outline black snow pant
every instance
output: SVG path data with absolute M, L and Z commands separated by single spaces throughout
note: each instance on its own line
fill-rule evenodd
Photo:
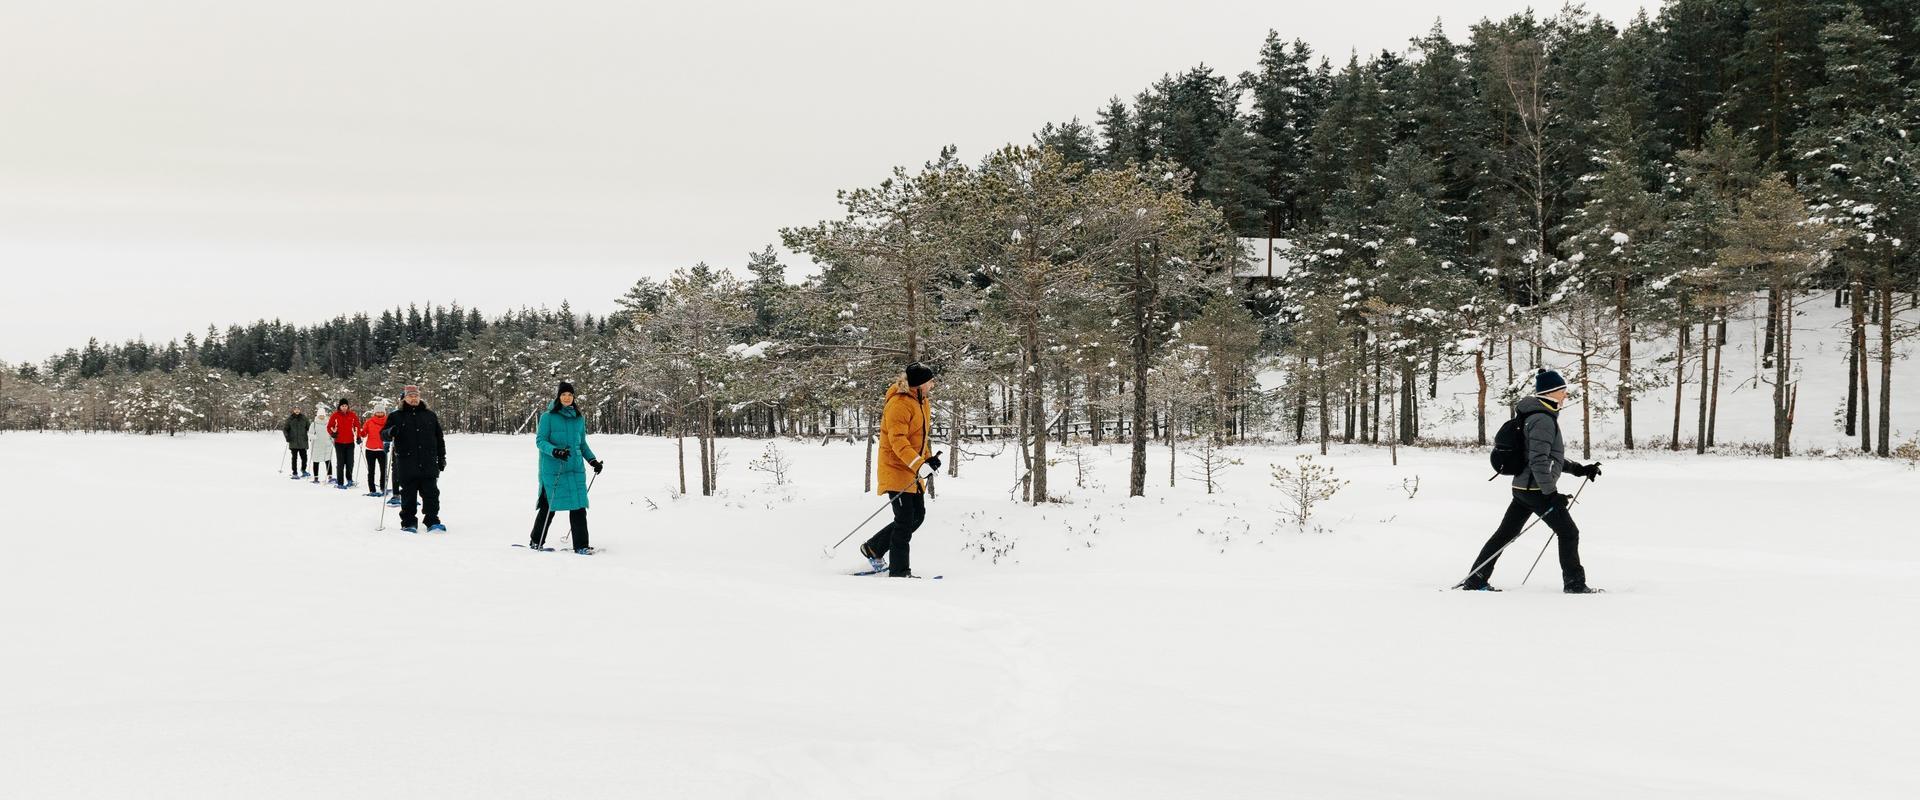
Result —
M 1557 536 L 1559 559 L 1565 587 L 1585 585 L 1585 572 L 1578 555 L 1579 531 L 1567 508 L 1550 503 L 1541 492 L 1514 489 L 1512 501 L 1496 531 L 1483 547 L 1474 563 L 1478 567 L 1467 579 L 1468 586 L 1484 585 L 1490 578 L 1501 550 L 1520 535 L 1528 518 L 1537 514 Z
M 388 466 L 385 450 L 365 450 L 367 469 L 365 474 L 368 479 L 369 492 L 378 491 L 388 482 Z M 379 478 L 375 479 L 377 465 Z
M 902 577 L 910 574 L 910 542 L 913 532 L 923 524 L 925 516 L 924 494 L 916 492 L 888 492 L 894 515 L 894 520 L 861 546 L 863 554 L 873 558 L 888 558 L 889 576 Z
M 336 483 L 342 486 L 352 481 L 353 477 L 355 444 L 351 443 L 335 443 L 335 460 L 338 465 Z
M 292 474 L 298 476 L 307 470 L 309 465 L 308 463 L 307 450 L 303 448 L 301 449 L 291 449 L 290 463 L 292 468 Z
M 550 511 L 548 500 L 543 488 L 540 492 L 536 506 L 537 512 L 533 528 L 530 535 L 530 545 L 535 548 L 544 547 L 548 531 L 554 517 L 558 512 Z M 590 544 L 586 508 L 568 510 L 572 549 L 589 548 Z
M 433 469 L 412 469 L 406 464 L 396 464 L 394 471 L 395 488 L 401 499 L 400 523 L 403 528 L 417 527 L 417 510 L 424 514 L 424 523 L 430 527 L 441 523 L 439 515 L 439 490 L 437 485 L 438 471 Z

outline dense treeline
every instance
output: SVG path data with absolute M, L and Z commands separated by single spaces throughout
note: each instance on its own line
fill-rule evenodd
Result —
M 1050 442 L 1124 440 L 1134 449 L 1132 493 L 1145 492 L 1147 443 L 1169 447 L 1169 481 L 1184 441 L 1205 470 L 1217 443 L 1252 430 L 1282 430 L 1301 440 L 1415 443 L 1443 375 L 1475 377 L 1481 441 L 1500 417 L 1500 390 L 1538 365 L 1565 369 L 1583 392 L 1583 429 L 1596 413 L 1620 415 L 1625 446 L 1714 447 L 1728 321 L 1751 314 L 1763 321 L 1777 456 L 1785 456 L 1801 390 L 1792 319 L 1813 288 L 1850 309 L 1845 428 L 1868 451 L 1890 452 L 1892 366 L 1920 271 L 1920 141 L 1920 10 L 1889 0 L 1679 0 L 1618 25 L 1577 8 L 1482 21 L 1456 42 L 1438 24 L 1403 50 L 1332 62 L 1273 32 L 1249 72 L 1229 77 L 1204 66 L 1169 75 L 1128 100 L 1113 98 L 1088 126 L 1075 119 L 1043 127 L 1029 147 L 1009 147 L 967 164 L 950 150 L 873 186 L 841 192 L 842 217 L 781 231 L 782 244 L 821 266 L 795 281 L 770 246 L 736 270 L 698 265 L 636 284 L 604 319 L 530 310 L 492 319 L 457 307 L 344 318 L 305 328 L 264 321 L 155 348 L 139 342 L 69 351 L 42 364 L 7 369 L 0 391 L 0 427 L 173 431 L 268 427 L 293 403 L 337 396 L 388 397 L 400 383 L 421 382 L 454 430 L 521 431 L 557 376 L 579 383 L 595 429 L 692 437 L 693 472 L 709 494 L 719 480 L 727 435 L 869 437 L 882 387 L 903 362 L 919 359 L 941 370 L 938 416 L 954 473 L 972 456 L 1013 450 L 1018 489 L 1033 502 L 1049 499 Z M 1634 401 L 1658 390 L 1675 398 L 1672 420 L 1635 420 Z M 1635 350 L 1652 339 L 1672 342 L 1655 358 Z M 1282 385 L 1257 385 L 1263 368 L 1285 376 Z

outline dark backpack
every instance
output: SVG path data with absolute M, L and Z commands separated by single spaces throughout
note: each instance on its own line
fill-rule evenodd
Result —
M 1527 447 L 1525 437 L 1525 423 L 1530 416 L 1548 412 L 1535 410 L 1511 418 L 1501 425 L 1494 438 L 1494 445 L 1490 455 L 1491 465 L 1498 475 L 1519 475 L 1528 468 Z

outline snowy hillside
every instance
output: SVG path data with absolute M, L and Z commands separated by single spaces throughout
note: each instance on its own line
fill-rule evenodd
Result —
M 857 491 L 861 449 L 782 441 L 798 483 L 780 488 L 744 468 L 765 443 L 730 440 L 719 498 L 671 496 L 671 441 L 602 436 L 594 445 L 609 466 L 593 492 L 594 557 L 513 549 L 531 523 L 535 456 L 526 437 L 452 436 L 443 536 L 376 533 L 377 501 L 284 478 L 268 465 L 280 452 L 277 436 L 0 435 L 0 481 L 17 501 L 1 572 L 0 793 L 10 797 L 319 798 L 1274 798 L 1916 797 L 1919 695 L 1909 674 L 1920 647 L 1905 630 L 1920 613 L 1920 546 L 1903 525 L 1920 496 L 1917 473 L 1895 462 L 1644 455 L 1610 464 L 1577 506 L 1589 575 L 1605 596 L 1562 596 L 1552 556 L 1521 586 L 1544 531 L 1522 537 L 1494 577 L 1505 594 L 1449 593 L 1506 503 L 1478 453 L 1405 450 L 1397 468 L 1379 450 L 1345 449 L 1324 460 L 1352 483 L 1324 506 L 1318 534 L 1277 528 L 1267 465 L 1293 462 L 1293 447 L 1241 448 L 1214 496 L 1189 479 L 1168 491 L 1164 450 L 1153 450 L 1151 497 L 1124 500 L 1124 449 L 1089 450 L 1087 487 L 1077 487 L 1071 452 L 1054 474 L 1069 501 L 1035 510 L 1007 502 L 1011 454 L 943 481 L 915 547 L 915 570 L 944 581 L 854 578 L 851 545 L 828 562 L 819 553 L 879 504 Z
M 1858 449 L 1858 437 L 1850 439 L 1841 427 L 1847 394 L 1847 309 L 1833 309 L 1831 292 L 1803 297 L 1795 327 L 1795 357 L 1800 375 L 1800 402 L 1793 438 L 1796 454 L 1835 453 Z M 1740 313 L 1730 324 L 1722 377 L 1716 442 L 1723 451 L 1772 442 L 1772 384 L 1759 381 L 1763 304 Z M 1655 373 L 1644 378 L 1659 382 L 1635 396 L 1635 434 L 1640 447 L 1665 447 L 1673 428 L 1672 336 L 1635 343 L 1635 369 Z M 1475 435 L 1475 382 L 1469 360 L 1441 380 L 1439 398 L 1430 401 L 1425 395 L 1426 375 L 1420 375 L 1423 438 L 1472 442 Z M 1920 363 L 1911 358 L 1916 343 L 1908 340 L 1895 346 L 1893 422 L 1895 446 L 1920 434 Z M 1620 415 L 1613 407 L 1614 364 L 1594 364 L 1596 392 L 1604 395 L 1593 409 L 1595 447 L 1611 450 L 1621 443 Z M 1700 373 L 1697 352 L 1689 355 L 1680 436 L 1684 447 L 1691 450 L 1696 428 Z M 1878 419 L 1879 373 L 1877 328 L 1869 328 L 1874 416 Z M 1495 392 L 1508 381 L 1504 346 L 1488 362 L 1488 375 Z M 1546 362 L 1577 385 L 1580 370 L 1576 359 L 1549 353 Z M 1570 406 L 1564 427 L 1570 448 L 1578 448 L 1580 405 Z M 1523 342 L 1515 343 L 1516 377 L 1528 374 Z M 1490 394 L 1489 430 L 1505 417 Z M 1269 372 L 1262 376 L 1263 386 L 1279 386 L 1285 375 Z

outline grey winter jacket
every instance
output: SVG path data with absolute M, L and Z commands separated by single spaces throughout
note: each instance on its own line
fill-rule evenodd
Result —
M 1516 414 L 1527 415 L 1524 427 L 1528 467 L 1513 477 L 1512 486 L 1517 489 L 1536 490 L 1548 495 L 1558 493 L 1557 482 L 1566 466 L 1563 441 L 1557 419 L 1558 408 L 1542 398 L 1528 396 L 1515 405 Z
M 283 424 L 283 432 L 291 450 L 308 450 L 309 438 L 310 420 L 303 414 L 291 414 Z

